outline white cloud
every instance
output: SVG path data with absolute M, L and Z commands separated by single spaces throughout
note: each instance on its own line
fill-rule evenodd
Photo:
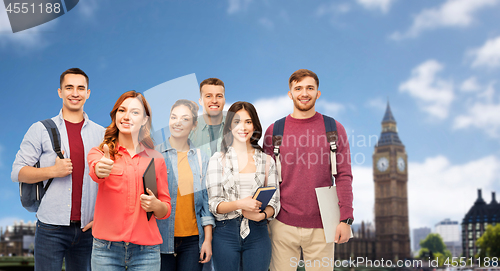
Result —
M 79 1 L 77 6 L 75 8 L 86 18 L 92 18 L 99 6 L 99 2 L 96 0 L 87 0 L 85 1 Z
M 368 221 L 374 222 L 374 193 L 373 170 L 371 167 L 356 166 L 352 166 L 353 182 L 353 199 L 354 217 L 357 224 L 363 221 L 367 222 Z
M 409 172 L 408 191 L 410 222 L 411 228 L 427 226 L 431 227 L 436 223 L 446 218 L 461 222 L 462 219 L 473 204 L 477 197 L 477 189 L 482 189 L 483 193 L 483 198 L 488 204 L 491 200 L 490 192 L 499 188 L 498 184 L 500 181 L 500 159 L 492 155 L 462 164 L 453 165 L 445 156 L 439 156 L 428 158 L 422 163 L 410 162 L 408 168 Z
M 387 13 L 389 10 L 391 6 L 395 1 L 396 0 L 357 0 L 358 4 L 362 5 L 364 8 L 372 10 L 379 10 L 383 13 Z
M 340 14 L 348 13 L 351 9 L 351 8 L 349 4 L 340 4 L 332 3 L 330 4 L 323 4 L 317 8 L 316 13 L 317 17 L 322 17 L 326 15 L 332 15 L 334 16 Z
M 451 27 L 466 27 L 470 25 L 474 22 L 474 16 L 479 10 L 496 5 L 500 0 L 448 0 L 439 7 L 424 10 L 414 17 L 413 23 L 406 33 L 402 33 L 396 32 L 390 36 L 397 40 L 405 38 L 414 38 L 424 31 L 438 28 Z
M 441 156 L 431 157 L 422 162 L 410 162 L 408 168 L 409 173 L 408 180 L 408 202 L 410 226 L 411 229 L 425 226 L 433 228 L 436 223 L 446 218 L 461 222 L 467 212 L 477 198 L 477 189 L 482 189 L 483 198 L 488 204 L 491 200 L 491 192 L 499 188 L 498 184 L 500 180 L 500 159 L 492 155 L 462 164 L 453 165 L 446 157 Z M 358 224 L 362 221 L 374 221 L 374 192 L 373 171 L 371 167 L 361 166 L 352 166 L 353 177 L 354 215 Z
M 2 4 L 0 4 L 0 46 L 4 47 L 10 44 L 21 47 L 17 49 L 21 51 L 24 49 L 31 49 L 42 48 L 46 46 L 47 42 L 42 38 L 41 31 L 51 29 L 54 24 L 54 20 L 52 21 L 36 27 L 15 33 L 12 33 L 12 30 L 5 6 Z
M 447 118 L 450 105 L 454 98 L 453 83 L 450 81 L 439 78 L 436 75 L 444 68 L 441 64 L 435 60 L 431 59 L 424 62 L 412 70 L 411 77 L 399 86 L 399 92 L 407 93 L 414 98 L 415 98 L 421 110 L 426 112 L 432 116 L 441 119 Z
M 376 98 L 369 100 L 364 104 L 368 107 L 370 107 L 379 110 L 385 110 L 387 106 L 387 101 L 381 98 Z
M 465 80 L 461 85 L 460 89 L 464 92 L 475 92 L 481 89 L 481 87 L 477 81 L 477 78 L 473 76 Z
M 453 129 L 466 129 L 472 127 L 482 130 L 489 136 L 493 138 L 500 138 L 500 102 L 495 102 L 495 91 L 494 86 L 495 82 L 491 82 L 483 92 L 478 93 L 474 101 L 471 105 L 466 106 L 466 112 L 456 117 L 454 120 Z
M 249 5 L 252 1 L 253 0 L 229 0 L 229 5 L 227 11 L 228 14 L 234 14 L 238 12 L 246 10 Z
M 258 113 L 259 117 L 262 127 L 264 133 L 267 128 L 273 123 L 277 120 L 290 114 L 293 110 L 293 103 L 291 99 L 286 95 L 282 96 L 264 99 L 260 99 L 254 102 L 253 103 Z
M 493 39 L 487 40 L 483 46 L 479 48 L 471 50 L 468 54 L 475 58 L 471 66 L 475 68 L 480 67 L 495 68 L 500 66 L 500 36 Z
M 259 24 L 260 24 L 265 28 L 269 30 L 273 30 L 274 29 L 274 25 L 273 21 L 269 20 L 271 19 L 265 18 L 261 18 L 258 20 Z
M 331 116 L 335 118 L 338 115 L 343 111 L 344 111 L 346 107 L 342 104 L 334 102 L 327 101 L 320 98 L 316 103 L 316 110 L 327 115 Z

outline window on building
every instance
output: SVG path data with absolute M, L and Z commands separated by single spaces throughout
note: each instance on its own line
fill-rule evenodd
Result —
M 468 230 L 472 230 L 472 225 L 470 222 L 468 225 Z
M 473 233 L 471 230 L 468 235 L 468 239 L 472 239 L 473 237 Z
M 473 248 L 474 247 L 474 243 L 471 239 L 469 242 L 469 248 Z
M 488 223 L 486 221 L 484 224 L 484 228 L 482 229 L 486 230 Z
M 474 256 L 473 249 L 470 249 L 469 251 L 469 255 L 470 257 Z
M 476 230 L 480 230 L 480 225 L 482 224 L 478 222 L 477 224 L 476 222 Z
M 481 237 L 481 233 L 482 232 L 478 231 L 476 233 L 476 239 L 480 238 Z

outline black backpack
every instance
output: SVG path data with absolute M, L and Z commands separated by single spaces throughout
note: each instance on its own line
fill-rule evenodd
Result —
M 336 158 L 337 144 L 336 144 L 338 137 L 337 129 L 335 120 L 329 116 L 323 115 L 324 122 L 327 139 L 330 145 L 330 151 L 331 171 L 332 175 L 337 174 L 336 165 Z M 278 174 L 279 182 L 282 183 L 281 172 L 281 162 L 279 157 L 280 153 L 279 149 L 282 143 L 283 136 L 286 117 L 278 120 L 274 123 L 273 130 L 273 134 L 272 141 L 274 149 L 273 149 L 276 159 L 276 165 Z
M 37 212 L 42 199 L 54 178 L 48 179 L 48 183 L 44 186 L 43 181 L 36 183 L 31 184 L 19 182 L 20 196 L 21 202 L 23 207 L 30 212 Z M 52 119 L 47 119 L 40 121 L 46 128 L 52 143 L 53 149 L 56 153 L 60 159 L 65 159 L 61 152 L 60 135 L 56 125 Z M 38 161 L 33 167 L 40 168 L 40 162 Z

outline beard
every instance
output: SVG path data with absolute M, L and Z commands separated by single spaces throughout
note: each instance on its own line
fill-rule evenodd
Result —
M 296 98 L 292 96 L 293 97 L 293 101 L 295 108 L 297 108 L 299 111 L 306 112 L 310 110 L 315 106 L 315 102 L 317 98 L 317 96 L 315 97 L 309 96 L 299 96 L 302 98 L 309 98 L 310 100 L 308 104 L 303 104 L 299 101 L 299 97 Z

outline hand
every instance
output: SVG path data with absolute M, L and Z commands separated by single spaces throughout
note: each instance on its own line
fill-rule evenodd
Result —
M 147 212 L 154 212 L 158 207 L 158 203 L 162 204 L 161 203 L 155 196 L 153 192 L 148 188 L 147 187 L 147 191 L 148 195 L 144 194 L 141 194 L 140 199 L 141 203 L 141 207 Z
M 264 213 L 249 211 L 242 210 L 242 215 L 246 218 L 250 220 L 252 220 L 258 222 L 264 219 L 266 215 Z
M 110 159 L 109 148 L 107 144 L 103 144 L 103 150 L 104 154 L 103 156 L 98 162 L 95 166 L 95 173 L 98 178 L 104 178 L 108 177 L 113 167 L 114 161 Z
M 93 221 L 89 222 L 82 230 L 82 232 L 86 232 L 87 230 L 91 229 L 93 225 Z
M 202 245 L 200 252 L 200 259 L 199 263 L 206 263 L 210 261 L 212 254 L 212 243 L 205 240 Z
M 334 237 L 334 242 L 340 244 L 348 242 L 349 238 L 350 238 L 351 228 L 349 224 L 342 222 L 340 222 L 336 229 L 335 238 Z
M 53 166 L 54 172 L 53 176 L 56 177 L 64 177 L 72 173 L 73 168 L 72 164 L 71 159 L 67 158 L 61 159 L 57 156 L 55 161 L 55 165 Z M 63 156 L 64 155 L 64 151 L 62 151 Z
M 256 200 L 251 197 L 253 196 L 249 196 L 247 197 L 242 199 L 238 201 L 239 209 L 240 209 L 251 212 L 260 212 L 260 208 L 262 204 L 261 202 Z

